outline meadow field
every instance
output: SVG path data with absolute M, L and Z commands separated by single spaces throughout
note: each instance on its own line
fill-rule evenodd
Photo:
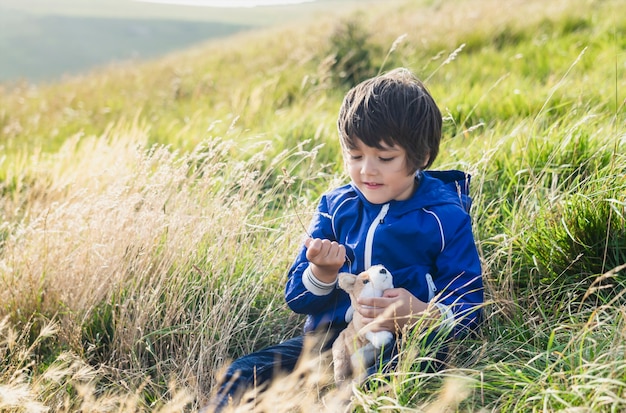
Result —
M 320 194 L 345 181 L 335 123 L 342 96 L 353 83 L 398 66 L 407 66 L 424 80 L 444 113 L 444 141 L 434 169 L 462 169 L 472 174 L 473 224 L 485 276 L 485 319 L 480 334 L 451 344 L 452 354 L 443 371 L 425 374 L 413 367 L 433 354 L 418 333 L 406 340 L 397 373 L 373 377 L 367 389 L 356 386 L 347 394 L 335 390 L 319 359 L 302 364 L 302 374 L 281 379 L 242 411 L 337 412 L 344 398 L 350 397 L 350 411 L 481 412 L 625 412 L 626 408 L 626 22 L 623 0 L 404 0 L 378 4 L 312 23 L 268 28 L 166 55 L 163 59 L 110 66 L 42 87 L 23 82 L 0 86 L 0 412 L 192 412 L 206 402 L 223 370 L 233 358 L 299 333 L 304 318 L 290 312 L 282 298 L 286 274 Z
M 357 2 L 362 5 L 376 0 L 321 0 L 295 5 L 248 8 L 221 8 L 152 3 L 148 1 L 130 0 L 0 0 L 0 82 L 10 82 L 24 80 L 41 84 L 60 81 L 65 77 L 82 73 L 111 62 L 137 61 L 158 58 L 169 52 L 229 36 L 234 33 L 283 24 L 309 21 L 315 17 L 333 15 L 354 7 Z

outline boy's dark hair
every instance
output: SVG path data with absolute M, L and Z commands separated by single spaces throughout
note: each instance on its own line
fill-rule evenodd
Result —
M 410 173 L 427 168 L 432 165 L 438 153 L 441 138 L 442 122 L 441 112 L 426 87 L 412 72 L 404 68 L 398 68 L 384 74 L 364 81 L 354 87 L 346 94 L 341 107 L 337 123 L 342 147 L 349 149 L 355 148 L 354 140 L 358 138 L 367 146 L 382 149 L 381 142 L 389 146 L 398 145 L 407 152 L 407 167 Z

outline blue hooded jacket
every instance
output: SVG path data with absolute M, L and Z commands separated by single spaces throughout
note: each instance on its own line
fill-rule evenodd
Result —
M 483 288 L 480 262 L 471 228 L 469 186 L 470 176 L 460 171 L 430 171 L 417 173 L 418 186 L 411 198 L 403 201 L 392 201 L 382 205 L 369 203 L 360 191 L 350 183 L 324 194 L 309 228 L 309 234 L 314 238 L 328 239 L 344 245 L 346 249 L 346 261 L 340 271 L 358 274 L 373 265 L 382 264 L 392 273 L 395 288 L 404 288 L 423 302 L 433 301 L 452 328 L 455 335 L 473 329 L 479 322 L 483 300 Z M 289 272 L 285 292 L 286 302 L 294 312 L 308 315 L 304 329 L 309 332 L 322 325 L 344 326 L 352 318 L 349 295 L 334 284 L 323 284 L 313 276 L 306 258 L 306 247 L 302 246 Z

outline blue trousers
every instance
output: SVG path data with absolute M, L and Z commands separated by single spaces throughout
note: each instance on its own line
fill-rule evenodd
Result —
M 332 345 L 342 329 L 332 329 L 310 333 L 287 340 L 283 342 L 249 354 L 234 361 L 228 368 L 220 383 L 216 394 L 207 406 L 200 412 L 219 412 L 230 404 L 237 405 L 241 400 L 242 395 L 251 388 L 258 387 L 271 381 L 275 375 L 289 373 L 294 370 L 298 361 L 303 354 L 306 340 L 312 340 L 314 344 L 310 350 L 314 354 L 330 351 Z M 395 353 L 396 344 L 386 346 L 384 353 L 380 355 L 382 364 L 388 363 Z M 377 363 L 368 373 L 368 376 L 378 371 L 381 363 Z
M 238 406 L 242 396 L 247 390 L 267 384 L 278 374 L 283 374 L 292 372 L 303 353 L 305 346 L 305 340 L 313 340 L 314 345 L 309 349 L 314 354 L 319 354 L 330 350 L 341 329 L 334 328 L 314 333 L 310 333 L 287 340 L 283 342 L 249 354 L 234 361 L 228 368 L 218 387 L 216 394 L 211 400 L 208 406 L 200 410 L 200 413 L 209 412 L 219 412 L 229 405 Z M 368 369 L 367 375 L 370 376 L 381 371 L 381 365 L 383 372 L 393 371 L 397 363 L 398 345 L 395 340 L 384 348 L 376 363 Z M 434 371 L 439 369 L 443 361 L 447 356 L 447 346 L 443 346 L 438 350 L 434 360 L 419 366 L 418 371 Z

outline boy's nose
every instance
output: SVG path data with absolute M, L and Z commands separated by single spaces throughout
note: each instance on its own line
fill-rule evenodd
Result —
M 375 163 L 373 160 L 369 159 L 363 159 L 363 161 L 361 167 L 361 174 L 364 175 L 372 175 L 376 172 L 376 168 Z

